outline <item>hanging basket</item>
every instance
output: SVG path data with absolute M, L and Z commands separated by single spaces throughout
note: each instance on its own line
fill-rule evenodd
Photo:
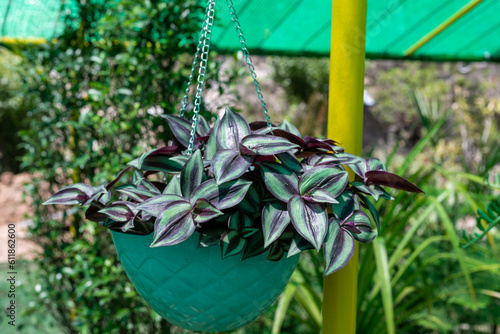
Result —
M 155 311 L 171 323 L 182 328 L 197 331 L 221 331 L 230 330 L 244 325 L 252 321 L 268 307 L 283 291 L 299 260 L 299 255 L 273 262 L 266 260 L 266 254 L 241 261 L 241 255 L 222 259 L 219 247 L 197 248 L 199 235 L 197 232 L 187 240 L 175 246 L 151 248 L 152 235 L 145 236 L 128 234 L 111 231 L 119 258 L 123 265 L 129 278 L 140 294 Z

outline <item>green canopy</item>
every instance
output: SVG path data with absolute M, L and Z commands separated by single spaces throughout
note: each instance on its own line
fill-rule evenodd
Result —
M 500 0 L 368 0 L 366 56 L 373 59 L 418 59 L 437 60 L 500 61 Z M 330 47 L 331 0 L 296 0 L 280 1 L 258 0 L 234 0 L 249 49 L 254 54 L 302 55 L 329 56 Z M 72 7 L 73 0 L 66 0 L 65 6 L 61 6 L 61 0 L 0 0 L 0 36 L 18 38 L 42 38 L 49 39 L 58 35 L 63 29 L 62 18 Z M 234 52 L 239 46 L 224 0 L 219 0 L 217 6 L 217 24 L 213 35 L 215 47 L 222 52 Z

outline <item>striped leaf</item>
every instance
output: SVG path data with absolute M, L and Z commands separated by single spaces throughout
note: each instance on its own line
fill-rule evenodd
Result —
M 230 109 L 229 107 L 226 107 L 225 113 L 216 129 L 215 135 L 218 146 L 222 149 L 230 149 L 234 151 L 238 151 L 241 140 L 246 136 L 250 134 L 250 130 L 249 126 L 243 117 Z
M 182 196 L 182 193 L 180 183 L 180 175 L 178 174 L 176 175 L 174 175 L 167 185 L 163 191 L 163 194 L 171 194 L 175 195 Z
M 277 158 L 279 159 L 281 163 L 298 174 L 302 171 L 303 167 L 300 161 L 292 154 L 288 152 L 284 152 L 284 153 L 277 154 Z
M 217 184 L 219 184 L 236 179 L 243 175 L 248 169 L 251 165 L 253 161 L 252 157 L 244 155 L 240 155 L 237 151 L 229 150 L 221 150 L 214 155 L 212 164 L 215 177 Z
M 347 219 L 355 210 L 359 209 L 359 202 L 356 195 L 355 195 L 350 191 L 346 191 L 335 199 L 339 202 L 331 206 L 333 212 L 339 221 L 343 221 Z
M 242 259 L 244 260 L 253 257 L 260 255 L 267 251 L 267 250 L 264 246 L 264 241 L 263 234 L 261 233 L 255 233 L 251 238 L 247 239 L 247 243 L 245 248 L 244 251 Z
M 350 260 L 354 254 L 355 246 L 354 240 L 352 236 L 341 228 L 339 222 L 336 218 L 332 218 L 329 222 L 328 234 L 327 235 L 323 247 L 325 263 L 324 277 L 344 267 Z
M 181 197 L 173 194 L 162 194 L 151 198 L 143 202 L 137 206 L 137 210 L 140 210 L 150 215 L 156 217 L 165 209 L 167 205 L 175 201 L 180 201 L 185 200 Z
M 197 132 L 200 136 L 208 136 L 211 130 L 209 124 L 205 118 L 203 116 L 199 115 L 198 117 L 198 121 Z
M 246 243 L 246 240 L 240 237 L 238 232 L 234 230 L 227 230 L 221 237 L 221 244 L 220 242 L 222 253 L 222 257 L 225 258 L 236 255 L 243 251 Z
M 181 172 L 180 179 L 181 188 L 183 197 L 188 198 L 191 196 L 192 191 L 198 187 L 201 183 L 203 175 L 204 170 L 201 152 L 200 150 L 196 150 L 189 159 L 188 159 Z
M 241 202 L 248 190 L 252 182 L 239 179 L 231 181 L 219 185 L 218 186 L 213 178 L 202 183 L 191 195 L 190 201 L 193 205 L 198 199 L 203 198 L 211 202 L 217 209 L 222 210 L 233 207 Z
M 170 203 L 158 216 L 155 222 L 153 241 L 150 247 L 168 246 L 177 244 L 189 238 L 195 230 L 195 225 L 191 214 L 192 206 L 186 201 L 176 201 Z
M 316 250 L 319 251 L 325 238 L 327 231 L 327 222 L 328 218 L 326 209 L 323 205 L 314 203 L 307 202 L 299 196 L 295 194 L 288 202 L 288 211 L 290 215 L 292 223 L 298 233 L 313 245 Z
M 359 199 L 360 199 L 363 204 L 369 211 L 376 224 L 377 229 L 377 233 L 380 234 L 380 220 L 378 211 L 375 206 L 371 203 L 371 201 L 367 199 L 364 195 L 360 194 L 358 194 Z
M 261 135 L 253 134 L 247 136 L 242 139 L 241 143 L 244 147 L 252 152 L 257 155 L 273 155 L 281 153 L 288 152 L 301 147 L 291 142 L 287 139 L 280 137 L 268 135 Z
M 81 183 L 78 183 L 73 185 L 65 187 L 58 191 L 53 195 L 49 199 L 42 204 L 45 205 L 57 204 L 66 205 L 83 204 L 94 194 L 94 189 L 92 186 Z
M 127 197 L 128 197 L 133 200 L 139 202 L 143 202 L 143 201 L 153 197 L 157 196 L 157 193 L 149 191 L 150 190 L 140 189 L 135 186 L 136 185 L 132 185 L 128 184 L 130 185 L 125 185 L 117 188 L 116 190 Z
M 316 188 L 311 189 L 308 193 L 303 196 L 304 199 L 310 202 L 321 203 L 328 203 L 333 204 L 338 203 L 334 196 L 324 189 L 316 187 Z
M 355 187 L 358 190 L 363 193 L 371 195 L 376 201 L 383 195 L 384 195 L 384 192 L 380 189 L 373 185 L 369 186 L 368 186 L 361 182 L 355 181 L 357 182 L 351 182 L 351 185 Z
M 314 249 L 314 248 L 311 243 L 304 239 L 300 234 L 296 233 L 294 233 L 294 235 L 290 243 L 290 246 L 288 252 L 287 258 L 291 257 L 305 250 Z
M 270 261 L 280 261 L 283 256 L 285 251 L 284 250 L 281 246 L 279 240 L 276 240 L 271 246 L 270 251 L 266 259 Z
M 177 141 L 187 148 L 189 146 L 189 142 L 191 135 L 191 123 L 187 120 L 178 116 L 175 116 L 167 114 L 163 114 L 160 116 L 166 119 L 171 130 L 173 134 Z
M 342 227 L 344 227 L 344 224 L 351 224 L 357 229 L 356 233 L 350 233 L 357 241 L 364 243 L 368 243 L 372 241 L 378 234 L 372 229 L 371 224 L 370 218 L 363 212 L 357 209 L 346 221 L 342 223 Z
M 254 185 L 256 184 L 252 184 L 249 188 L 244 198 L 238 205 L 238 209 L 240 209 L 244 212 L 252 215 L 255 214 L 259 213 L 259 212 L 261 205 L 262 196 L 260 191 L 256 190 L 259 189 Z
M 276 201 L 270 202 L 265 205 L 262 211 L 261 220 L 262 218 L 262 227 L 264 235 L 264 246 L 267 247 L 273 242 L 279 238 L 283 232 L 290 222 L 290 216 L 287 210 L 287 205 L 281 202 Z
M 277 128 L 288 132 L 291 133 L 296 136 L 301 137 L 301 135 L 299 131 L 293 124 L 286 120 L 283 120 L 283 122 L 279 124 Z
M 209 221 L 224 214 L 219 210 L 211 203 L 205 199 L 199 199 L 194 203 L 192 214 L 193 218 L 196 223 L 204 223 Z
M 299 194 L 298 185 L 298 178 L 293 171 L 282 165 L 277 163 L 263 162 L 259 164 L 266 187 L 276 198 L 284 202 L 288 202 L 292 196 Z
M 228 227 L 239 232 L 241 232 L 243 229 L 251 227 L 253 224 L 252 217 L 240 211 L 237 211 L 230 216 L 228 223 Z
M 212 160 L 214 155 L 217 151 L 217 142 L 215 133 L 217 128 L 218 128 L 220 121 L 220 119 L 217 119 L 213 127 L 212 131 L 208 140 L 206 144 L 205 145 L 205 159 L 208 160 Z
M 135 215 L 134 211 L 136 204 L 134 203 L 122 201 L 118 201 L 113 203 L 105 208 L 102 209 L 98 212 L 105 215 L 111 219 L 117 222 L 126 222 L 130 220 L 133 220 Z
M 332 195 L 334 198 L 340 195 L 347 187 L 349 180 L 348 173 L 337 168 L 327 167 L 320 166 L 322 167 L 316 167 L 309 170 L 300 178 L 299 185 L 300 194 L 304 195 L 314 188 L 322 188 Z

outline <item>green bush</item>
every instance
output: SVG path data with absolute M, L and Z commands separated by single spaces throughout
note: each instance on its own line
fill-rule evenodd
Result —
M 26 127 L 26 115 L 28 110 L 31 106 L 30 100 L 25 98 L 22 93 L 22 74 L 17 71 L 22 60 L 19 56 L 0 45 L 0 122 L 1 126 L 0 137 L 0 173 L 6 171 L 19 172 L 20 157 L 23 153 L 21 148 L 19 147 L 20 139 L 18 135 L 18 131 Z
M 42 247 L 44 253 L 37 259 L 43 291 L 41 300 L 54 315 L 65 332 L 98 333 L 147 333 L 164 332 L 171 327 L 152 311 L 139 296 L 127 278 L 118 260 L 108 231 L 92 223 L 86 223 L 81 215 L 73 211 L 55 212 L 54 208 L 42 207 L 42 200 L 65 184 L 85 181 L 96 184 L 108 181 L 132 158 L 168 140 L 171 134 L 166 131 L 165 120 L 151 115 L 158 112 L 176 113 L 189 75 L 189 63 L 192 59 L 203 12 L 197 1 L 169 1 L 151 0 L 143 2 L 133 0 L 111 1 L 94 0 L 77 2 L 78 12 L 67 15 L 65 32 L 50 44 L 24 51 L 27 87 L 26 96 L 34 101 L 34 108 L 28 112 L 29 127 L 22 131 L 22 147 L 26 153 L 22 158 L 22 167 L 35 176 L 26 193 L 33 201 L 33 225 L 31 229 L 32 238 Z

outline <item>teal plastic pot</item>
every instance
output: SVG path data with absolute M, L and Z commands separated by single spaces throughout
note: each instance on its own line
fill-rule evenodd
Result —
M 153 235 L 143 236 L 112 232 L 113 239 L 120 259 L 129 278 L 140 294 L 156 312 L 171 323 L 181 328 L 199 331 L 223 331 L 240 327 L 250 322 L 271 305 L 284 289 L 299 260 L 299 255 L 276 262 L 266 260 L 267 254 L 241 261 L 241 255 L 222 259 L 220 247 L 197 248 L 199 236 L 197 232 L 188 240 L 173 246 L 150 248 Z

